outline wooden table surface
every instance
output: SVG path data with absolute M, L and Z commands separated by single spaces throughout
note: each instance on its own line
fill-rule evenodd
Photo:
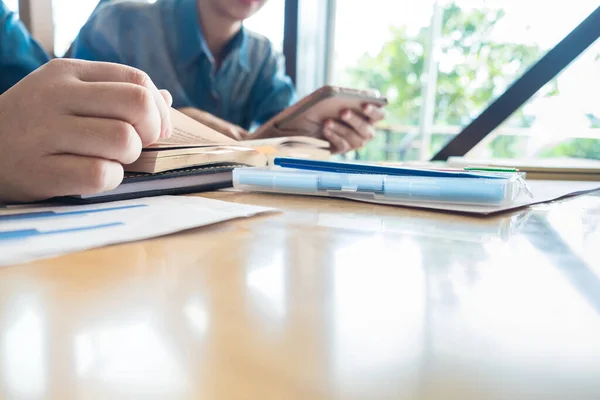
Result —
M 230 222 L 158 239 L 95 250 L 37 263 L 0 270 L 0 399 L 411 399 L 514 399 L 600 399 L 600 193 L 502 216 L 483 219 L 334 200 L 218 192 L 205 196 L 236 202 L 277 207 L 287 212 Z

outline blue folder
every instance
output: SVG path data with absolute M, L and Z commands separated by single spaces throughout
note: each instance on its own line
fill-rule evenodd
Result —
M 441 171 L 422 169 L 385 167 L 360 164 L 281 158 L 275 158 L 275 164 L 279 167 L 271 168 L 243 168 L 235 169 L 233 175 L 234 187 L 242 190 L 307 195 L 368 199 L 387 203 L 420 202 L 491 205 L 500 205 L 515 198 L 520 190 L 520 175 L 515 173 L 509 174 L 484 174 L 465 172 Z
M 510 177 L 515 173 L 499 173 L 459 171 L 438 170 L 434 169 L 382 166 L 370 164 L 347 162 L 321 161 L 317 160 L 278 157 L 274 159 L 274 165 L 285 168 L 304 170 L 348 174 L 376 174 L 394 176 L 444 177 L 445 178 L 467 178 L 500 179 Z

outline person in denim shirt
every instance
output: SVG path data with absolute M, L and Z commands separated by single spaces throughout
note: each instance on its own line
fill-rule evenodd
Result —
M 169 107 L 172 99 L 168 92 L 158 90 L 144 72 L 124 65 L 76 60 L 52 60 L 32 38 L 14 13 L 0 0 L 0 203 L 14 203 L 41 200 L 57 196 L 98 193 L 115 188 L 123 179 L 123 164 L 131 163 L 139 157 L 142 147 L 172 134 Z
M 276 52 L 268 39 L 244 28 L 243 21 L 258 11 L 266 0 L 159 0 L 155 3 L 137 0 L 110 2 L 97 8 L 80 32 L 71 48 L 71 56 L 81 59 L 121 63 L 144 70 L 158 87 L 168 89 L 173 96 L 174 107 L 215 129 L 236 139 L 249 139 L 249 129 L 265 122 L 296 101 L 293 84 L 285 73 L 283 57 Z M 344 152 L 361 147 L 374 137 L 374 123 L 384 118 L 382 111 L 372 106 L 365 106 L 363 115 L 341 110 L 340 120 L 327 121 L 323 134 L 331 142 L 334 152 Z

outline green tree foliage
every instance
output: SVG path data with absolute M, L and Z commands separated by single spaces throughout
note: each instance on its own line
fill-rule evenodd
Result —
M 542 56 L 542 50 L 536 46 L 513 43 L 500 42 L 493 32 L 505 15 L 501 9 L 462 9 L 453 2 L 444 9 L 442 35 L 440 45 L 437 91 L 434 121 L 436 125 L 465 126 L 498 96 L 519 76 Z M 391 29 L 391 38 L 376 55 L 364 54 L 355 67 L 348 69 L 341 83 L 357 87 L 374 88 L 387 95 L 390 102 L 387 112 L 389 125 L 418 126 L 425 57 L 425 45 L 429 27 L 424 27 L 413 33 L 402 27 Z M 361 152 L 361 157 L 378 160 L 403 158 L 407 159 L 414 158 L 416 151 L 400 154 L 415 138 L 414 133 L 382 135 Z M 490 143 L 494 157 L 513 157 L 525 143 L 525 137 L 500 136 Z M 530 127 L 534 119 L 519 110 L 507 121 L 505 126 Z M 557 151 L 582 153 L 581 148 L 590 148 L 589 143 L 575 140 L 569 147 Z M 432 152 L 436 151 L 451 137 L 434 133 L 432 140 Z M 549 96 L 557 94 L 557 86 L 553 82 L 536 95 Z M 388 154 L 383 151 L 387 146 Z

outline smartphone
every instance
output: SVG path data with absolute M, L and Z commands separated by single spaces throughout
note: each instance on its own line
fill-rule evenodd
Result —
M 331 119 L 339 119 L 341 110 L 351 110 L 361 113 L 363 105 L 370 104 L 379 107 L 385 107 L 388 103 L 387 99 L 374 90 L 360 90 L 331 86 L 324 86 L 283 111 L 257 129 L 253 136 L 259 138 L 274 136 L 296 136 L 300 135 L 321 138 L 324 121 Z

